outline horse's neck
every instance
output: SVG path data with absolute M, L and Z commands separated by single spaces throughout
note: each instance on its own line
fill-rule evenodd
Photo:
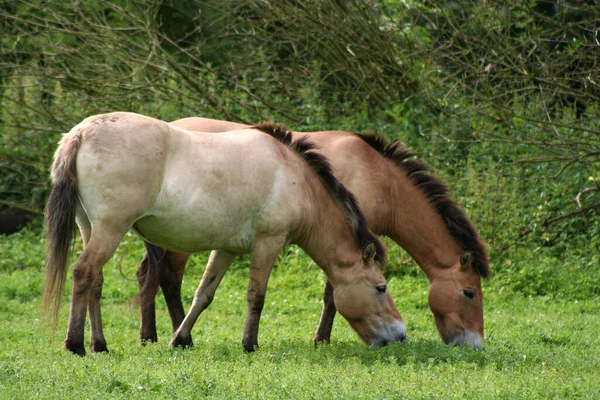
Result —
M 394 166 L 394 171 L 390 177 L 392 191 L 389 223 L 384 226 L 375 226 L 371 228 L 376 232 L 387 235 L 406 250 L 421 267 L 431 280 L 439 272 L 446 269 L 457 262 L 461 254 L 462 250 L 450 233 L 441 217 L 423 194 L 420 189 L 416 187 L 405 173 Z
M 462 252 L 448 231 L 442 219 L 420 190 L 405 173 L 390 160 L 380 154 L 361 139 L 352 134 L 344 132 L 317 132 L 309 134 L 311 140 L 317 143 L 329 157 L 338 178 L 357 198 L 364 213 L 370 229 L 376 234 L 390 237 L 405 249 L 428 275 L 432 279 L 435 273 L 444 270 L 458 260 Z
M 311 188 L 314 194 L 310 197 L 316 203 L 306 209 L 300 229 L 300 234 L 295 237 L 294 243 L 298 244 L 326 274 L 334 286 L 340 275 L 340 268 L 354 264 L 361 254 L 344 212 L 323 187 Z

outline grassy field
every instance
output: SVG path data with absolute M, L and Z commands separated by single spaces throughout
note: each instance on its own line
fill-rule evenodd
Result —
M 169 349 L 170 325 L 164 302 L 160 298 L 157 319 L 160 342 L 143 347 L 138 343 L 139 311 L 136 300 L 137 283 L 126 279 L 119 272 L 119 262 L 125 276 L 132 278 L 142 250 L 141 241 L 129 234 L 111 262 L 105 266 L 105 286 L 103 300 L 104 327 L 110 353 L 76 357 L 60 348 L 66 329 L 69 296 L 65 295 L 58 330 L 53 341 L 51 331 L 40 323 L 40 293 L 42 285 L 43 241 L 38 230 L 26 230 L 10 237 L 0 237 L 0 399 L 133 398 L 385 398 L 600 398 L 600 303 L 598 298 L 572 300 L 563 296 L 526 296 L 504 288 L 503 283 L 493 280 L 484 284 L 486 336 L 483 351 L 444 346 L 437 335 L 427 303 L 428 282 L 422 273 L 390 278 L 390 288 L 407 325 L 409 341 L 375 350 L 366 348 L 344 320 L 338 316 L 331 345 L 313 346 L 312 336 L 319 317 L 324 276 L 301 251 L 293 247 L 281 256 L 271 278 L 259 336 L 260 349 L 254 354 L 244 354 L 240 343 L 245 307 L 245 290 L 248 278 L 247 259 L 238 259 L 226 276 L 211 306 L 200 318 L 193 331 L 195 347 L 186 351 Z M 183 293 L 188 306 L 201 274 L 206 255 L 194 257 L 186 274 Z

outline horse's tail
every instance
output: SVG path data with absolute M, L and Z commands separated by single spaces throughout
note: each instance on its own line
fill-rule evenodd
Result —
M 75 216 L 78 199 L 76 157 L 82 141 L 82 130 L 75 129 L 68 134 L 64 136 L 54 156 L 54 161 L 51 168 L 52 190 L 45 209 L 45 218 L 47 247 L 46 276 L 45 286 L 42 298 L 42 313 L 47 315 L 53 295 L 54 299 L 52 314 L 53 327 L 55 328 L 64 287 L 68 259 L 72 240 L 74 239 L 75 227 Z

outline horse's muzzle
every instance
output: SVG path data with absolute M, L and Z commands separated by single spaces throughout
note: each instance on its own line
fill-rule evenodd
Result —
M 474 332 L 465 330 L 460 332 L 454 336 L 451 340 L 446 343 L 455 346 L 462 346 L 467 345 L 472 348 L 477 350 L 482 348 L 483 339 L 479 333 Z
M 382 347 L 387 345 L 387 344 L 406 340 L 406 332 L 405 323 L 398 321 L 396 321 L 391 324 L 387 325 L 383 327 L 378 331 L 376 336 L 372 339 L 369 347 Z

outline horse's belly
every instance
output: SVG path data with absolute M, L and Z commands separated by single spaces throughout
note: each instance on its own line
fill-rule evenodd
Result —
M 152 216 L 147 216 L 139 220 L 133 225 L 133 229 L 145 240 L 153 244 L 169 250 L 188 253 L 193 253 L 210 250 L 218 249 L 240 254 L 250 252 L 254 246 L 255 233 L 250 220 L 241 224 L 226 220 L 218 222 L 210 218 L 203 219 L 193 215 L 189 215 L 181 218 L 171 216 L 167 218 Z

